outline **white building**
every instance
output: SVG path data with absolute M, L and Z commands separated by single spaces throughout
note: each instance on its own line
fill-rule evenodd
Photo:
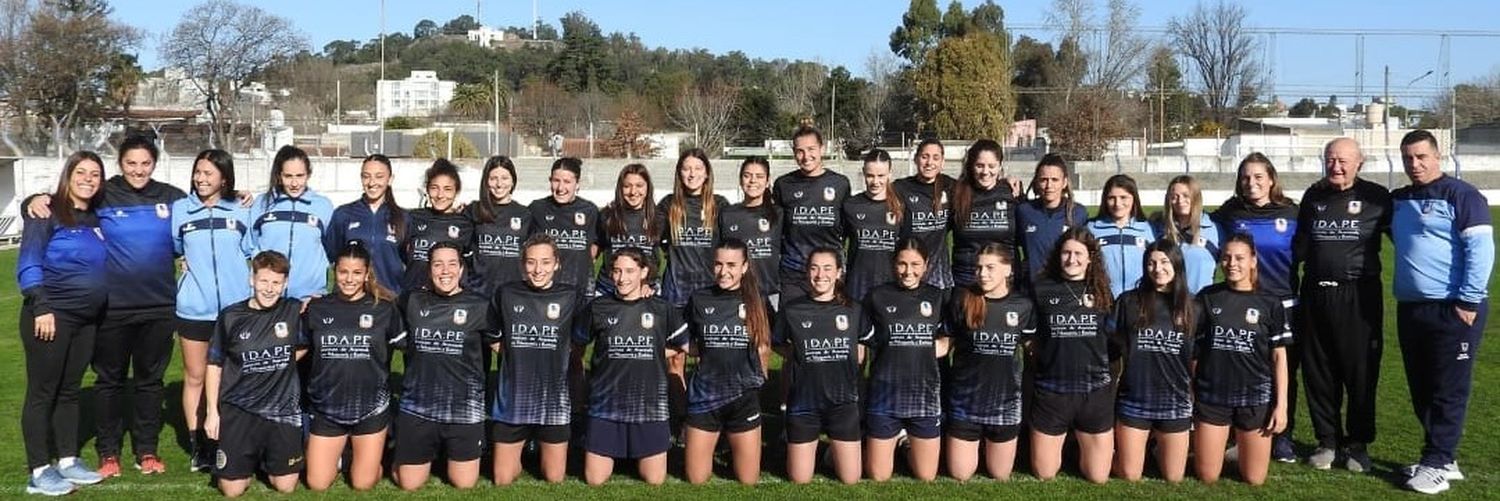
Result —
M 378 80 L 377 85 L 377 102 L 376 109 L 377 119 L 382 121 L 394 116 L 426 117 L 436 114 L 444 110 L 453 96 L 456 82 L 438 79 L 435 71 L 412 71 L 409 77 L 403 80 Z
M 482 26 L 476 30 L 469 30 L 467 33 L 467 38 L 470 42 L 483 47 L 490 48 L 505 42 L 508 37 L 507 32 L 501 29 L 496 29 L 486 26 Z

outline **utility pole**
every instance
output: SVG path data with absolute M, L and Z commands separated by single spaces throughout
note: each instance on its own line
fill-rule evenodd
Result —
M 1389 124 L 1391 100 L 1389 90 L 1390 67 L 1387 64 L 1384 68 L 1384 87 L 1383 108 L 1382 124 L 1384 130 L 1385 154 L 1388 166 L 1387 186 L 1393 186 L 1394 178 L 1394 165 L 1391 157 L 1390 148 L 1390 122 Z
M 385 46 L 386 22 L 385 0 L 381 0 L 380 7 L 380 55 L 381 59 L 380 70 L 380 81 L 386 80 L 386 57 Z M 379 148 L 381 154 L 385 154 L 385 133 L 384 120 L 379 117 L 377 112 L 377 121 L 379 121 Z M 377 83 L 377 111 L 380 106 L 379 83 Z

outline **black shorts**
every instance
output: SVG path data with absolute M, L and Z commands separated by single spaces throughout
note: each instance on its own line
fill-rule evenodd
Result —
M 428 420 L 403 412 L 398 412 L 394 425 L 395 443 L 392 462 L 397 465 L 425 464 L 433 462 L 441 450 L 448 461 L 462 462 L 480 459 L 483 450 L 485 435 L 483 423 L 440 423 Z
M 1269 421 L 1270 413 L 1270 407 L 1266 405 L 1235 407 L 1220 406 L 1198 402 L 1195 406 L 1195 419 L 1208 424 L 1218 426 L 1232 426 L 1236 429 L 1244 431 L 1257 430 L 1264 428 Z
M 710 432 L 740 433 L 758 429 L 761 424 L 761 418 L 759 396 L 756 391 L 750 391 L 722 406 L 709 412 L 687 414 L 685 421 L 686 425 L 699 430 Z
M 862 438 L 860 404 L 856 402 L 837 405 L 812 414 L 786 414 L 784 428 L 788 443 L 797 444 L 818 441 L 820 434 L 826 434 L 831 441 L 856 442 Z
M 275 422 L 226 404 L 221 406 L 219 447 L 215 457 L 215 476 L 227 480 L 249 479 L 258 469 L 271 477 L 298 473 L 304 468 L 304 450 L 302 431 L 300 426 Z
M 489 441 L 493 443 L 511 444 L 522 443 L 528 440 L 534 440 L 541 443 L 550 444 L 564 444 L 570 440 L 571 432 L 571 425 L 514 424 L 497 421 L 490 421 Z
M 1030 425 L 1033 430 L 1053 436 L 1066 434 L 1070 430 L 1092 434 L 1103 433 L 1111 430 L 1114 425 L 1115 412 L 1113 387 L 1107 386 L 1087 393 L 1055 393 L 1040 389 L 1035 390 L 1033 409 L 1030 416 Z
M 866 433 L 868 437 L 876 439 L 888 439 L 896 437 L 904 429 L 910 438 L 927 439 L 940 437 L 942 420 L 940 416 L 903 418 L 873 414 L 866 414 Z
M 179 337 L 188 340 L 207 343 L 211 341 L 216 323 L 215 321 L 202 321 L 178 318 L 176 328 Z
M 667 452 L 671 445 L 671 429 L 668 421 L 657 421 L 641 423 L 627 423 L 592 417 L 588 421 L 585 449 L 589 452 L 614 459 L 635 459 L 648 457 Z
M 1170 419 L 1142 419 L 1127 416 L 1123 414 L 1119 414 L 1116 418 L 1119 424 L 1139 430 L 1154 431 L 1162 433 L 1180 433 L 1190 431 L 1192 423 L 1192 418 Z
M 390 412 L 388 410 L 368 417 L 352 424 L 341 424 L 317 412 L 312 412 L 309 428 L 310 434 L 325 437 L 335 437 L 367 435 L 385 431 L 390 423 Z
M 969 421 L 950 419 L 945 423 L 947 437 L 969 442 L 979 441 L 981 437 L 985 440 L 992 443 L 1003 443 L 1016 439 L 1019 435 L 1020 425 L 992 425 L 976 423 Z

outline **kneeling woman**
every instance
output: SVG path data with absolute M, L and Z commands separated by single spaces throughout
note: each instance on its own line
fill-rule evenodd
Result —
M 302 302 L 284 299 L 290 265 L 286 257 L 275 251 L 263 251 L 251 260 L 253 294 L 250 299 L 227 307 L 219 315 L 208 353 L 209 364 L 205 379 L 207 407 L 204 429 L 209 438 L 219 441 L 215 470 L 219 488 L 227 498 L 244 494 L 257 470 L 267 475 L 271 486 L 283 493 L 294 491 L 303 462 L 301 386 L 295 362 L 307 352 L 301 320 Z
M 1061 468 L 1062 452 L 1067 433 L 1072 431 L 1080 444 L 1079 467 L 1087 481 L 1101 483 L 1108 481 L 1113 453 L 1114 389 L 1110 370 L 1109 349 L 1103 326 L 1112 308 L 1112 297 L 1098 241 L 1084 227 L 1064 231 L 1050 256 L 1043 274 L 1036 283 L 1034 291 L 1038 314 L 1034 377 L 1035 395 L 1030 415 L 1032 471 L 1042 480 L 1053 479 Z
M 650 263 L 638 249 L 628 247 L 616 250 L 610 259 L 610 273 L 616 285 L 616 295 L 596 298 L 588 306 L 574 335 L 575 351 L 580 358 L 587 344 L 594 343 L 590 369 L 590 387 L 584 480 L 590 485 L 600 485 L 612 475 L 615 461 L 621 459 L 637 459 L 640 477 L 649 484 L 658 485 L 665 481 L 667 451 L 671 444 L 667 396 L 666 357 L 679 353 L 686 342 L 686 327 L 681 320 L 680 311 L 665 300 L 648 294 L 645 286 L 651 274 Z
M 976 284 L 963 290 L 951 309 L 949 325 L 952 329 L 951 379 L 947 389 L 949 418 L 947 424 L 946 445 L 948 471 L 956 480 L 965 481 L 973 475 L 979 464 L 981 437 L 984 442 L 983 454 L 989 475 L 998 480 L 1008 480 L 1013 468 L 1022 413 L 1022 355 L 1024 346 L 1036 332 L 1033 302 L 1026 295 L 1013 293 L 1013 253 L 998 243 L 991 243 L 980 248 L 976 257 Z
M 940 455 L 941 383 L 938 361 L 949 350 L 943 319 L 946 292 L 923 282 L 927 263 L 926 250 L 918 240 L 907 238 L 897 244 L 893 263 L 896 280 L 871 290 L 865 300 L 865 309 L 870 312 L 874 333 L 863 342 L 871 350 L 869 396 L 866 421 L 866 468 L 871 478 L 878 482 L 888 480 L 892 473 L 898 434 L 904 430 L 910 439 L 908 463 L 918 480 L 929 481 L 936 477 Z
M 487 344 L 494 348 L 494 314 L 489 300 L 478 292 L 462 287 L 465 270 L 458 244 L 449 241 L 433 244 L 429 252 L 430 288 L 415 288 L 405 293 L 398 309 L 409 334 L 405 354 L 405 377 L 394 429 L 396 436 L 393 460 L 397 485 L 408 491 L 419 489 L 428 481 L 433 461 L 441 454 L 447 458 L 447 476 L 450 483 L 461 489 L 473 487 L 478 480 L 484 437 L 485 368 L 483 351 Z
M 1225 446 L 1232 426 L 1239 451 L 1239 468 L 1242 479 L 1252 485 L 1261 485 L 1266 479 L 1271 453 L 1272 437 L 1283 430 L 1287 423 L 1288 369 L 1285 347 L 1293 340 L 1281 297 L 1259 291 L 1256 249 L 1252 237 L 1241 233 L 1229 237 L 1221 249 L 1221 263 L 1226 282 L 1210 286 L 1199 294 L 1206 311 L 1197 349 L 1195 429 L 1192 436 L 1197 474 L 1204 483 L 1217 482 L 1223 466 Z
M 316 491 L 326 490 L 334 482 L 346 443 L 352 442 L 353 456 L 347 478 L 354 490 L 369 490 L 381 479 L 383 456 L 389 422 L 390 392 L 388 385 L 392 347 L 404 341 L 405 333 L 391 293 L 378 284 L 370 252 L 360 240 L 352 240 L 335 255 L 335 294 L 313 299 L 305 311 L 306 329 L 312 361 L 308 373 L 307 394 L 311 407 L 311 421 L 306 454 L 308 487 Z
M 1188 285 L 1183 255 L 1178 245 L 1169 240 L 1157 240 L 1146 247 L 1142 267 L 1145 275 L 1139 286 L 1125 292 L 1117 302 L 1110 330 L 1123 363 L 1117 406 L 1116 443 L 1116 474 L 1130 481 L 1140 481 L 1146 456 L 1148 439 L 1155 434 L 1159 470 L 1167 482 L 1181 482 L 1186 467 L 1193 402 L 1190 394 L 1191 366 L 1194 338 L 1202 312 Z
M 743 484 L 754 484 L 759 480 L 761 451 L 761 423 L 759 391 L 765 382 L 770 333 L 769 309 L 752 272 L 746 245 L 740 240 L 725 240 L 715 247 L 713 265 L 716 284 L 690 295 L 684 315 L 688 325 L 689 353 L 697 358 L 696 370 L 688 386 L 688 414 L 686 420 L 686 475 L 689 482 L 696 484 L 706 482 L 712 474 L 715 450 L 721 431 L 728 434 L 737 479 Z

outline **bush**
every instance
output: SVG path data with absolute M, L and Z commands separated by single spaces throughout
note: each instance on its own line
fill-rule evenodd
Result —
M 384 129 L 395 130 L 406 130 L 419 128 L 425 126 L 422 122 L 416 118 L 403 116 L 395 116 L 387 119 L 384 124 Z
M 448 155 L 448 143 L 449 133 L 444 130 L 432 130 L 421 136 L 414 146 L 413 156 L 417 158 L 437 158 L 441 157 L 456 158 L 476 158 L 480 156 L 478 150 L 469 139 L 461 134 L 454 133 L 452 137 L 452 155 Z

